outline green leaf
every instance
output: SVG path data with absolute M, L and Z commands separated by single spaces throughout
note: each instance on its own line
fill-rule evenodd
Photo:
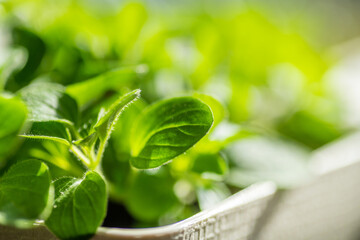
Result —
M 67 86 L 66 92 L 71 96 L 76 99 L 80 107 L 84 106 L 90 102 L 98 99 L 105 94 L 108 90 L 117 90 L 121 87 L 128 86 L 130 82 L 137 78 L 141 75 L 146 71 L 146 66 L 140 65 L 136 67 L 130 67 L 122 68 L 110 71 L 90 79 L 82 82 L 77 83 Z
M 85 174 L 84 178 L 80 179 L 69 177 L 64 177 L 59 179 L 54 182 L 55 188 L 55 200 L 52 212 L 49 218 L 45 222 L 46 226 L 58 237 L 62 239 L 88 239 L 93 235 L 101 224 L 106 214 L 107 200 L 107 195 L 105 182 L 99 174 L 93 171 L 90 171 Z
M 131 175 L 132 170 L 129 163 L 130 155 L 130 145 L 131 127 L 134 120 L 141 112 L 144 108 L 145 103 L 139 99 L 123 112 L 119 118 L 112 133 L 108 143 L 101 162 L 102 166 L 103 173 L 106 178 L 108 184 L 110 196 L 119 199 L 123 199 L 126 195 L 126 191 L 128 187 L 127 182 L 128 176 Z
M 155 173 L 147 171 L 153 171 L 155 170 L 139 171 L 133 180 L 133 182 L 129 185 L 126 203 L 127 208 L 134 217 L 142 221 L 149 222 L 154 222 L 167 212 L 176 207 L 179 202 L 176 197 L 173 190 L 174 184 L 174 179 L 172 179 L 169 173 L 163 168 Z
M 201 153 L 197 155 L 196 155 L 192 166 L 191 171 L 194 172 L 201 174 L 205 174 L 207 173 L 219 175 L 223 175 L 227 172 L 228 168 L 227 164 L 223 158 L 218 154 L 205 153 Z
M 6 89 L 10 91 L 14 92 L 30 83 L 34 78 L 35 72 L 39 67 L 45 54 L 46 50 L 45 42 L 34 32 L 32 32 L 20 26 L 13 28 L 13 34 L 12 38 L 14 42 L 13 41 L 13 45 L 18 46 L 26 50 L 26 60 L 22 68 L 17 70 L 13 72 L 6 83 Z
M 126 197 L 126 191 L 128 187 L 127 182 L 128 177 L 132 172 L 129 162 L 130 157 L 129 153 L 123 152 L 122 151 L 118 152 L 118 145 L 114 144 L 113 137 L 108 143 L 101 162 L 102 168 L 103 173 L 106 178 L 109 189 L 109 192 L 112 197 L 121 198 Z
M 94 126 L 94 128 L 103 142 L 106 142 L 110 136 L 111 132 L 112 131 L 115 124 L 123 110 L 131 103 L 139 98 L 140 94 L 140 90 L 135 90 L 133 91 L 128 93 L 123 96 L 119 99 L 113 104 L 110 107 L 107 111 L 102 114 L 100 114 L 97 122 Z
M 325 120 L 319 118 L 313 114 L 306 111 L 300 111 L 295 113 L 284 121 L 277 127 L 280 133 L 306 145 L 313 149 L 316 149 L 340 137 L 342 133 L 335 125 Z
M 26 107 L 19 99 L 9 96 L 0 96 L 0 166 L 2 161 L 9 153 L 12 149 L 15 140 L 17 135 L 22 127 L 25 121 L 27 112 Z
M 52 203 L 51 184 L 51 180 L 48 168 L 45 164 L 37 160 L 25 160 L 27 161 L 20 162 L 14 165 L 4 174 L 0 180 L 0 223 L 3 224 L 13 225 L 19 227 L 30 227 L 35 220 L 40 218 L 45 217 L 47 208 Z
M 273 181 L 281 188 L 289 188 L 297 185 L 308 179 L 310 175 L 307 165 L 307 161 L 309 157 L 309 151 L 306 149 L 300 146 L 290 142 L 268 137 L 253 137 L 236 142 L 226 148 L 225 152 L 234 165 L 230 170 L 227 180 L 228 184 L 242 188 L 246 187 L 257 182 L 264 181 Z
M 30 131 L 27 132 L 20 135 L 22 137 L 33 139 L 49 140 L 64 144 L 68 146 L 70 146 L 71 142 L 71 135 L 68 128 L 65 127 L 63 123 L 53 121 L 50 121 L 46 122 L 34 122 L 31 127 Z
M 134 167 L 144 169 L 158 167 L 172 159 L 183 153 L 191 147 L 207 134 L 213 123 L 213 116 L 211 110 L 206 104 L 195 98 L 191 97 L 181 97 L 161 101 L 149 107 L 142 113 L 134 124 L 131 143 L 132 154 L 131 163 Z
M 75 100 L 65 93 L 65 87 L 58 84 L 45 82 L 37 82 L 26 87 L 19 92 L 20 97 L 24 100 L 29 110 L 28 121 L 35 122 L 41 122 L 54 121 L 64 123 L 68 125 L 76 125 L 78 121 L 79 116 L 77 104 Z

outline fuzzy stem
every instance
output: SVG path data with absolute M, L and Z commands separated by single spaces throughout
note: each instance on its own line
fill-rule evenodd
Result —
M 81 150 L 74 145 L 72 145 L 71 144 L 70 149 L 84 164 L 88 167 L 89 167 L 93 164 L 92 163 L 88 157 L 86 156 L 85 155 Z

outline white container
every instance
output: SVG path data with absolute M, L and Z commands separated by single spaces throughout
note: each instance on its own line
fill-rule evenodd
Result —
M 274 201 L 273 206 L 269 206 L 270 212 L 261 229 L 256 235 L 258 240 L 305 240 L 312 239 L 316 240 L 320 239 L 333 240 L 360 240 L 360 133 L 356 133 L 333 143 L 314 152 L 311 162 L 311 168 L 315 175 L 313 180 L 301 187 L 281 193 L 277 193 Z

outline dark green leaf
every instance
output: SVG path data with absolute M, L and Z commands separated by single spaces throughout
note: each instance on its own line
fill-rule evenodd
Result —
M 135 102 L 121 114 L 114 128 L 114 130 L 108 143 L 102 160 L 102 169 L 105 177 L 106 177 L 109 188 L 109 191 L 112 197 L 121 199 L 126 196 L 127 184 L 127 180 L 132 170 L 129 163 L 130 155 L 130 143 L 131 127 L 134 120 L 139 115 L 145 104 L 140 99 Z
M 8 172 L 6 172 L 0 180 L 0 223 L 14 225 L 18 227 L 29 227 L 36 220 L 47 215 L 46 207 L 51 205 L 53 198 L 51 191 L 51 180 L 47 166 L 43 163 L 37 160 L 25 160 L 27 161 L 20 162 L 10 168 Z
M 127 183 L 127 179 L 130 174 L 132 170 L 130 167 L 129 160 L 130 156 L 129 153 L 123 152 L 117 152 L 118 146 L 114 144 L 113 138 L 110 140 L 103 156 L 102 162 L 101 162 L 104 175 L 106 178 L 109 188 L 109 192 L 112 197 L 123 198 L 126 194 L 126 189 L 128 188 Z
M 168 172 L 161 168 L 160 172 L 153 173 L 149 172 L 142 171 L 137 173 L 133 182 L 129 187 L 126 204 L 128 209 L 134 217 L 140 220 L 147 222 L 153 222 L 160 218 L 164 214 L 168 211 L 177 206 L 178 201 L 173 191 L 174 181 L 171 177 Z
M 25 105 L 18 99 L 11 97 L 0 96 L 0 166 L 2 161 L 12 149 L 14 141 L 23 124 L 25 120 L 27 111 Z
M 28 120 L 32 122 L 38 122 L 55 121 L 64 123 L 68 125 L 76 125 L 78 121 L 78 109 L 77 104 L 75 100 L 65 93 L 65 88 L 62 86 L 57 84 L 45 82 L 38 82 L 28 86 L 20 91 L 19 94 L 26 104 L 29 110 Z
M 158 167 L 170 160 L 183 153 L 191 147 L 207 134 L 213 123 L 213 116 L 211 110 L 206 104 L 195 98 L 191 97 L 179 97 L 161 101 L 151 106 L 143 112 L 134 125 L 131 143 L 132 145 L 132 157 L 131 162 L 134 167 L 145 169 Z
M 36 71 L 40 65 L 43 58 L 45 54 L 46 48 L 44 41 L 37 35 L 35 33 L 21 27 L 15 27 L 13 30 L 13 35 L 14 45 L 20 46 L 26 50 L 27 56 L 26 62 L 21 70 L 15 71 L 13 73 L 9 80 L 6 84 L 6 89 L 10 91 L 16 91 L 22 87 L 23 87 L 30 83 L 33 78 Z
M 48 228 L 61 239 L 88 239 L 93 235 L 101 224 L 105 216 L 107 203 L 107 195 L 105 182 L 99 174 L 93 171 L 91 171 L 86 173 L 83 179 L 64 177 L 59 179 L 54 182 L 55 188 L 55 201 L 51 215 L 45 222 Z

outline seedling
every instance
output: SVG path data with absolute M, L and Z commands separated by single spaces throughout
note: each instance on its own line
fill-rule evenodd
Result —
M 65 87 L 52 83 L 34 83 L 23 89 L 18 94 L 26 104 L 29 113 L 27 119 L 32 128 L 20 135 L 25 138 L 53 142 L 66 148 L 78 159 L 84 169 L 83 178 L 69 177 L 65 176 L 51 182 L 49 170 L 46 164 L 38 160 L 27 160 L 14 165 L 0 178 L 0 223 L 24 227 L 30 226 L 35 222 L 42 224 L 40 220 L 57 236 L 62 239 L 87 238 L 94 234 L 105 218 L 107 205 L 107 197 L 108 188 L 101 169 L 101 162 L 108 142 L 119 118 L 126 108 L 131 108 L 132 103 L 138 100 L 140 96 L 140 90 L 134 90 L 120 97 L 109 107 L 101 108 L 96 119 L 84 126 L 83 117 L 80 113 L 76 100 L 67 93 Z M 133 167 L 139 169 L 147 169 L 160 167 L 188 150 L 208 133 L 213 123 L 213 113 L 207 104 L 195 97 L 178 97 L 160 101 L 148 107 L 133 120 L 129 153 L 131 153 L 130 162 Z

